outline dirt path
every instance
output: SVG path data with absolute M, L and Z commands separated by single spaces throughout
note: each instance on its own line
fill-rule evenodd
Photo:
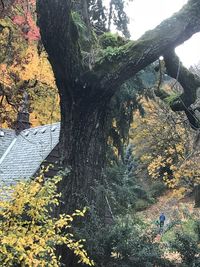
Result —
M 166 219 L 164 228 L 164 232 L 166 231 L 170 223 L 174 221 L 184 221 L 188 219 L 188 215 L 194 217 L 194 215 L 198 218 L 200 218 L 200 209 L 195 209 L 194 207 L 194 203 L 193 199 L 189 198 L 179 199 L 177 197 L 172 191 L 168 191 L 162 196 L 158 198 L 156 203 L 150 206 L 150 207 L 143 211 L 138 213 L 144 220 L 148 221 L 151 225 L 155 227 L 155 221 L 159 219 L 160 214 L 163 212 L 165 215 Z M 178 263 L 182 262 L 181 261 L 181 256 L 177 253 L 167 252 L 166 250 L 165 257 L 167 259 L 172 260 Z M 154 240 L 154 242 L 160 243 L 162 246 L 162 235 L 158 234 L 157 235 Z M 159 232 L 159 228 L 158 226 L 158 230 Z
M 184 220 L 188 214 L 193 214 L 194 212 L 198 212 L 199 214 L 199 209 L 194 209 L 194 202 L 193 200 L 188 198 L 186 199 L 181 199 L 179 200 L 175 194 L 171 191 L 168 191 L 162 196 L 158 198 L 156 203 L 150 206 L 150 207 L 143 211 L 138 213 L 138 214 L 146 220 L 150 222 L 154 222 L 159 219 L 160 214 L 163 212 L 165 215 L 166 219 L 165 224 L 165 228 L 166 228 L 168 224 L 172 221 L 179 219 L 180 220 Z

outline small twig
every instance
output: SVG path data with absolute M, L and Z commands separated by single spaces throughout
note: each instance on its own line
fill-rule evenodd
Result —
M 105 196 L 106 202 L 108 206 L 109 211 L 114 222 L 114 215 L 113 215 L 111 207 L 108 200 L 107 196 Z
M 5 8 L 5 6 L 3 0 L 0 0 L 0 2 L 2 6 L 2 11 L 0 12 L 3 12 Z
M 162 70 L 162 66 L 160 58 L 159 60 L 159 79 L 157 87 L 157 90 L 160 90 L 160 87 L 162 83 L 162 77 L 163 79 Z
M 4 93 L 1 97 L 0 106 L 2 106 L 5 95 Z

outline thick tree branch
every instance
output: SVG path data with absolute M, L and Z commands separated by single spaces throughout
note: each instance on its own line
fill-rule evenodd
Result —
M 146 32 L 137 42 L 130 42 L 124 46 L 120 47 L 113 55 L 106 56 L 96 63 L 92 71 L 85 73 L 83 71 L 81 54 L 78 42 L 78 33 L 71 16 L 71 0 L 37 0 L 38 23 L 41 29 L 42 40 L 47 51 L 54 71 L 58 87 L 61 94 L 65 91 L 66 101 L 69 97 L 74 103 L 74 95 L 79 96 L 79 99 L 84 96 L 81 94 L 96 96 L 97 90 L 102 92 L 100 97 L 108 95 L 112 96 L 115 92 L 122 84 L 148 65 L 156 60 L 160 55 L 164 54 L 190 38 L 196 32 L 200 31 L 200 0 L 189 0 L 188 4 L 183 7 L 179 12 L 174 14 L 171 18 L 165 20 L 153 30 Z
M 79 76 L 82 69 L 81 60 L 81 55 L 78 43 L 78 33 L 76 27 L 72 21 L 71 12 L 71 0 L 38 0 L 37 4 L 38 24 L 40 28 L 42 40 L 45 48 L 47 52 L 55 74 L 58 84 L 60 79 L 61 80 L 66 82 L 66 85 L 71 82 Z
M 137 41 L 119 48 L 119 52 L 112 56 L 111 60 L 105 57 L 101 62 L 96 64 L 94 70 L 100 81 L 102 87 L 112 88 L 116 89 L 117 88 L 128 79 L 135 75 L 139 71 L 157 59 L 161 55 L 181 44 L 195 33 L 200 31 L 200 0 L 190 0 L 179 12 L 174 14 L 171 18 L 165 20 L 153 30 L 147 32 Z
M 191 104 L 195 102 L 196 98 L 196 94 L 197 90 L 200 86 L 200 78 L 196 75 L 192 73 L 186 68 L 184 67 L 177 56 L 174 52 L 175 51 L 171 51 L 166 54 L 165 55 L 165 65 L 167 70 L 167 74 L 173 78 L 175 78 L 181 85 L 184 91 L 182 95 L 180 97 L 182 104 L 180 102 L 179 108 L 177 105 L 177 109 L 174 105 L 174 110 L 178 109 L 181 110 L 185 110 L 185 107 L 189 107 Z
M 165 54 L 165 65 L 167 70 L 167 74 L 172 77 L 176 79 L 179 82 L 183 89 L 183 94 L 174 99 L 171 105 L 172 110 L 177 111 L 185 111 L 185 112 L 192 127 L 195 129 L 199 128 L 200 124 L 199 120 L 198 119 L 195 114 L 195 111 L 189 106 L 192 104 L 196 101 L 196 97 L 197 89 L 200 88 L 200 77 L 192 73 L 186 68 L 183 66 L 179 59 L 174 52 L 175 51 L 171 51 Z

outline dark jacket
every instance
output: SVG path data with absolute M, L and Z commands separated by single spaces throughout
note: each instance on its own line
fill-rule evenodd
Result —
M 159 220 L 160 218 L 160 222 L 164 222 L 165 221 L 165 217 L 164 214 L 161 214 Z

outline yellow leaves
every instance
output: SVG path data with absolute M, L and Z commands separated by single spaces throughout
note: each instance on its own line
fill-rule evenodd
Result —
M 50 64 L 47 59 L 47 56 L 44 51 L 41 55 L 38 55 L 37 49 L 37 45 L 33 42 L 25 51 L 25 52 L 19 64 L 19 59 L 11 66 L 9 68 L 9 72 L 7 69 L 7 73 L 11 72 L 13 73 L 17 73 L 21 81 L 30 80 L 36 80 L 41 81 L 52 87 L 55 87 L 55 81 L 53 73 Z
M 166 163 L 168 164 L 172 164 L 173 160 L 173 159 L 169 157 L 169 158 L 166 159 Z
M 162 156 L 159 155 L 158 157 L 154 158 L 154 160 L 149 164 L 147 170 L 148 168 L 148 171 L 149 175 L 153 178 L 158 178 L 159 176 L 159 172 L 160 168 L 165 166 L 164 159 L 163 160 Z
M 179 187 L 178 189 L 174 189 L 173 192 L 173 197 L 175 197 L 179 199 L 183 198 L 184 195 L 186 191 L 187 191 L 185 187 Z
M 61 266 L 56 256 L 56 245 L 61 245 L 65 244 L 79 257 L 80 261 L 91 266 L 94 265 L 93 261 L 89 259 L 87 253 L 83 247 L 83 240 L 77 241 L 69 231 L 72 222 L 76 216 L 84 216 L 86 209 L 82 210 L 76 210 L 72 215 L 60 214 L 59 218 L 54 218 L 48 209 L 58 203 L 59 203 L 60 194 L 58 194 L 56 185 L 61 179 L 60 177 L 56 176 L 50 180 L 45 180 L 44 178 L 45 168 L 42 172 L 34 181 L 22 182 L 10 189 L 10 199 L 1 199 L 0 204 L 0 266 L 11 266 L 15 265 L 35 267 L 47 266 L 52 267 Z
M 88 257 L 87 253 L 83 247 L 82 242 L 86 241 L 84 240 L 80 240 L 76 242 L 70 242 L 68 243 L 68 247 L 73 250 L 75 255 L 79 256 L 79 258 L 80 258 L 78 262 L 80 262 L 86 264 L 90 266 L 94 266 L 94 261 L 90 260 Z
M 165 183 L 168 187 L 168 188 L 172 189 L 175 188 L 176 184 L 174 180 L 172 179 L 166 179 L 168 178 L 164 179 Z
M 143 154 L 140 158 L 141 162 L 144 162 L 142 163 L 146 162 L 150 162 L 152 160 L 152 156 L 148 154 Z
M 86 210 L 87 212 L 86 206 L 82 211 L 77 209 L 76 209 L 74 214 L 73 212 L 73 216 L 83 216 L 81 217 L 85 216 Z
M 171 156 L 172 155 L 175 153 L 175 149 L 170 147 L 168 150 L 168 152 Z
M 193 155 L 192 147 L 193 133 L 182 123 L 185 119 L 184 115 L 180 113 L 174 113 L 165 103 L 154 100 L 145 101 L 145 99 L 142 99 L 142 104 L 145 109 L 145 117 L 141 118 L 138 112 L 135 112 L 134 117 L 134 122 L 131 126 L 130 135 L 131 141 L 134 145 L 135 158 L 139 160 L 141 169 L 147 169 L 149 176 L 154 179 L 162 179 L 166 185 L 174 190 L 180 187 L 192 188 L 195 183 L 200 183 L 200 168 L 199 170 L 200 160 L 199 156 L 192 156 L 192 159 L 188 159 L 188 155 Z
M 9 102 L 15 105 L 15 109 L 7 103 L 6 98 L 4 98 L 2 104 L 4 108 L 4 113 L 9 112 L 9 117 L 12 121 L 16 121 L 16 110 L 20 105 L 23 93 L 26 89 L 29 95 L 30 105 L 30 113 L 31 111 L 30 119 L 32 126 L 51 123 L 60 120 L 59 99 L 58 93 L 56 88 L 54 75 L 50 64 L 47 58 L 47 54 L 43 51 L 39 56 L 37 49 L 37 45 L 34 41 L 33 43 L 29 43 L 29 46 L 23 48 L 23 53 L 17 54 L 13 60 L 12 64 L 3 61 L 0 65 L 0 69 L 1 83 L 2 83 L 7 96 L 8 96 Z M 7 127 L 7 122 L 5 122 L 4 127 Z M 36 86 L 33 86 L 35 83 L 36 80 L 37 82 Z M 2 122 L 4 123 L 3 117 Z
M 68 217 L 60 216 L 60 219 L 58 219 L 55 225 L 55 227 L 59 228 L 57 229 L 62 228 L 60 229 L 65 228 L 69 227 L 69 222 L 72 222 L 73 221 L 73 217 L 71 216 Z
M 182 143 L 180 143 L 176 145 L 176 150 L 178 153 L 183 154 L 184 152 L 184 147 Z

